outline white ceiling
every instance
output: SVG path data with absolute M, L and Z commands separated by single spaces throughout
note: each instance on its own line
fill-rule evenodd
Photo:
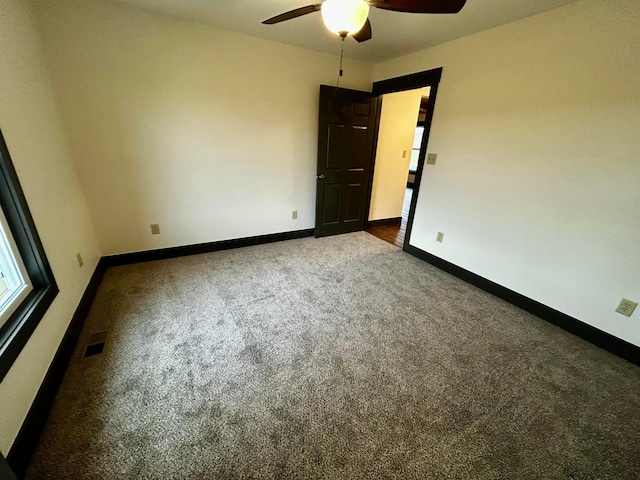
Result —
M 577 0 L 468 0 L 460 14 L 449 15 L 407 14 L 372 8 L 369 15 L 374 37 L 369 41 L 359 44 L 349 37 L 345 46 L 345 57 L 375 63 L 398 57 L 477 32 L 561 6 Z M 308 0 L 116 0 L 120 3 L 146 8 L 205 24 L 262 38 L 318 51 L 335 54 L 339 51 L 339 38 L 325 29 L 319 12 L 274 25 L 262 25 L 261 21 L 289 10 L 314 3 Z

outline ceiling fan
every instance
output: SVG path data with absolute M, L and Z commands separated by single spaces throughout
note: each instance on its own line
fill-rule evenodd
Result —
M 372 35 L 371 25 L 367 17 L 370 6 L 388 10 L 411 13 L 448 14 L 458 13 L 465 4 L 467 0 L 326 0 L 323 2 L 295 9 L 273 17 L 261 22 L 269 25 L 278 23 L 318 11 L 321 11 L 324 23 L 329 30 L 339 35 L 344 39 L 349 34 L 359 42 L 371 39 Z

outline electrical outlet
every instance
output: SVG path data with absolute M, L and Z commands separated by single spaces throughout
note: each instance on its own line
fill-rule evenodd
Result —
M 402 157 L 402 158 L 406 158 L 407 156 L 407 150 L 403 150 Z
M 437 235 L 436 241 L 442 243 L 443 241 L 444 233 L 442 232 L 438 232 Z
M 293 212 L 292 210 L 292 219 L 295 220 L 298 218 L 298 213 L 295 209 Z
M 430 165 L 434 165 L 436 164 L 437 154 L 433 153 L 428 153 L 427 156 L 426 163 Z
M 628 299 L 623 298 L 620 302 L 616 310 L 616 312 L 629 317 L 632 315 L 638 305 L 638 303 Z
M 150 225 L 151 229 L 151 233 L 155 235 L 160 234 L 160 229 L 159 224 L 152 224 Z
M 80 253 L 77 253 L 76 255 L 76 259 L 79 266 L 80 267 L 84 266 L 83 265 L 83 261 L 82 257 Z

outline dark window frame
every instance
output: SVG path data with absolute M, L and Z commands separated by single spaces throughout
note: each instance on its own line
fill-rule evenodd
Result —
M 0 204 L 33 287 L 32 290 L 16 309 L 5 324 L 0 327 L 0 382 L 8 372 L 57 295 L 59 290 L 45 253 L 9 153 L 4 137 L 0 130 Z

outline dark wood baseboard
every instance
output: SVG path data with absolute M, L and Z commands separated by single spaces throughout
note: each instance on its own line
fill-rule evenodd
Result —
M 1 452 L 0 453 L 0 480 L 16 480 L 16 478 L 13 472 L 10 468 L 8 463 L 6 461 Z
M 174 247 L 115 255 L 103 257 L 107 267 L 119 266 L 178 257 L 212 252 L 230 249 L 276 242 L 281 241 L 314 236 L 314 229 L 301 230 L 272 234 L 220 241 Z
M 404 251 L 429 263 L 469 283 L 549 322 L 636 365 L 640 366 L 640 347 L 634 345 L 570 316 L 516 292 L 420 249 L 411 245 L 405 245 Z
M 402 217 L 395 217 L 391 218 L 369 221 L 365 222 L 365 228 L 367 229 L 376 227 L 396 225 L 400 225 L 402 222 Z
M 106 263 L 104 259 L 100 259 L 81 299 L 40 387 L 24 422 L 7 456 L 7 461 L 17 477 L 23 477 L 32 455 L 36 447 L 58 390 L 94 298 L 101 281 L 106 270 Z

